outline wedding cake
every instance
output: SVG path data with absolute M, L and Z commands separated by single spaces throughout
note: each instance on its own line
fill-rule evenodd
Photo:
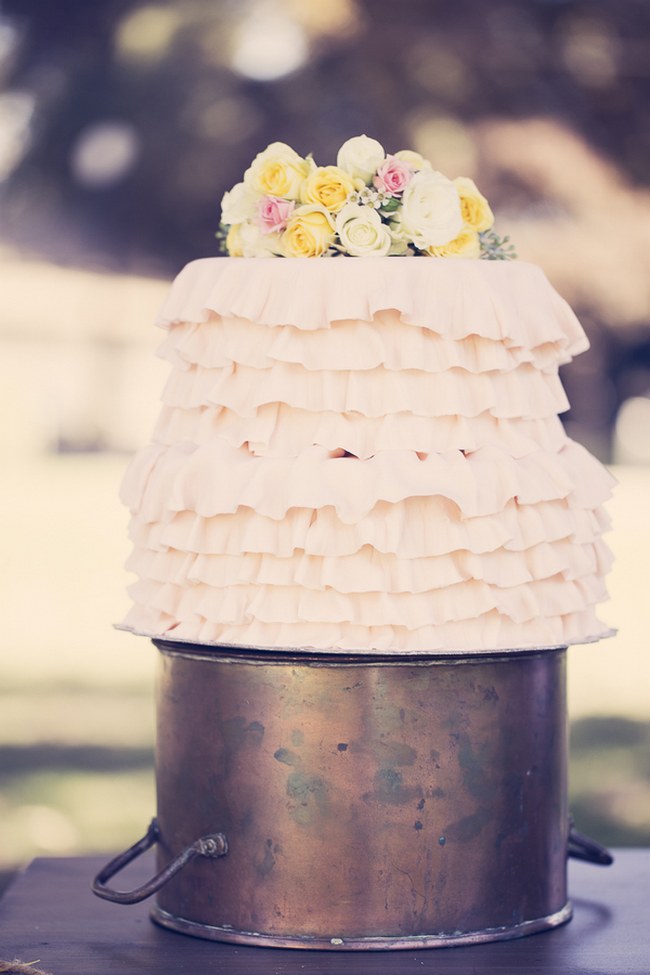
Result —
M 278 142 L 263 151 L 222 203 L 227 256 L 194 261 L 178 275 L 157 323 L 167 332 L 160 352 L 172 366 L 152 443 L 137 454 L 125 475 L 122 496 L 131 511 L 133 605 L 122 627 L 153 637 L 201 644 L 359 654 L 466 654 L 554 647 L 595 640 L 611 632 L 596 616 L 611 558 L 602 537 L 609 524 L 603 509 L 613 479 L 585 449 L 569 439 L 558 416 L 569 407 L 557 369 L 589 345 L 573 312 L 536 266 L 515 260 L 493 230 L 491 208 L 470 179 L 448 180 L 412 151 L 386 155 L 379 144 L 363 135 L 343 145 L 335 166 L 321 167 Z

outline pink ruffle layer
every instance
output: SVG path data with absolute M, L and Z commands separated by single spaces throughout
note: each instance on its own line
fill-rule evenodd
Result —
M 611 632 L 596 618 L 595 605 L 607 597 L 603 580 L 612 559 L 601 535 L 609 526 L 602 507 L 614 480 L 583 448 L 568 439 L 556 414 L 568 407 L 557 368 L 588 345 L 576 318 L 536 266 L 503 262 L 385 258 L 373 260 L 210 259 L 187 265 L 174 284 L 159 323 L 168 330 L 161 351 L 172 366 L 152 444 L 136 455 L 123 481 L 122 498 L 131 510 L 133 607 L 122 625 L 139 633 L 200 643 L 367 653 L 488 652 L 591 641 Z

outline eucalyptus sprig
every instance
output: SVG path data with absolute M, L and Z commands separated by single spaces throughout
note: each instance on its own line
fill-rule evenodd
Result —
M 217 243 L 217 253 L 227 256 L 229 253 L 227 245 L 227 240 L 229 228 L 225 223 L 221 222 L 215 234 L 215 236 Z
M 488 230 L 479 234 L 481 249 L 481 259 L 490 260 L 509 260 L 516 259 L 517 255 L 514 245 L 511 243 L 508 234 L 501 238 L 494 230 Z

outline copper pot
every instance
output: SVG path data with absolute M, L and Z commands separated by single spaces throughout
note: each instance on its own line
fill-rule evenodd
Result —
M 569 841 L 565 649 L 470 657 L 368 657 L 201 647 L 155 640 L 159 650 L 157 768 L 158 815 L 145 838 L 106 867 L 95 881 L 96 894 L 129 903 L 157 891 L 152 919 L 169 928 L 210 939 L 287 947 L 364 949 L 430 947 L 517 937 L 561 924 L 572 916 L 565 883 Z M 155 841 L 160 875 L 136 892 L 121 893 L 107 888 L 107 880 L 130 859 Z

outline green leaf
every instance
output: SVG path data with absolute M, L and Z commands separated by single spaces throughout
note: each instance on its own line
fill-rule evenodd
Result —
M 400 202 L 398 198 L 394 197 L 381 204 L 380 210 L 385 213 L 391 213 L 396 211 L 400 207 Z

